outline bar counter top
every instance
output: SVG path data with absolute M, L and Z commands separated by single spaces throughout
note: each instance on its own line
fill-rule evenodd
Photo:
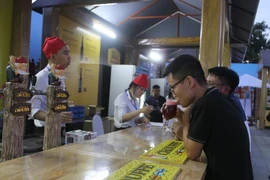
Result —
M 167 133 L 160 127 L 151 127 L 139 126 L 99 136 L 97 138 L 74 144 L 70 144 L 41 152 L 0 163 L 0 179 L 77 179 L 89 179 L 93 180 L 104 179 L 120 168 L 133 160 L 138 160 L 141 154 L 165 140 L 173 139 L 171 133 Z M 175 165 L 180 167 L 180 173 L 176 179 L 181 179 L 198 180 L 203 179 L 206 168 L 206 163 L 188 160 L 187 159 L 183 165 Z

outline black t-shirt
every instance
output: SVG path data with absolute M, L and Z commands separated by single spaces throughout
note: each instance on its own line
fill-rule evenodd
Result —
M 227 96 L 223 96 L 215 87 L 207 90 L 204 96 L 198 99 L 193 108 L 190 117 L 190 126 L 188 136 L 189 139 L 204 144 L 203 149 L 207 157 L 208 163 L 206 177 L 206 179 L 225 180 L 249 180 L 253 179 L 253 177 L 249 147 L 249 140 L 246 128 L 241 116 Z
M 154 108 L 154 109 L 150 114 L 150 121 L 153 122 L 163 122 L 162 113 L 161 114 L 160 110 L 162 106 L 166 101 L 166 99 L 162 96 L 160 96 L 157 98 L 153 96 L 151 96 L 144 102 L 148 104 L 148 105 L 152 105 Z

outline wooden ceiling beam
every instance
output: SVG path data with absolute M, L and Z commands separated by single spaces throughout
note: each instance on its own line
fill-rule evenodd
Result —
M 199 47 L 200 41 L 200 37 L 181 37 L 177 38 L 161 38 L 143 39 L 135 39 L 133 42 L 133 46 L 140 47 Z

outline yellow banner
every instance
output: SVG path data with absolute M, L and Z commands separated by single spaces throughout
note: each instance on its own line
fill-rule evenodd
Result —
M 65 41 L 69 46 L 71 50 L 70 54 L 72 59 L 71 64 L 66 70 L 65 75 L 67 79 L 65 81 L 67 90 L 70 95 L 69 100 L 73 101 L 75 105 L 85 105 L 83 106 L 92 105 L 97 105 L 98 91 L 99 68 L 100 58 L 100 36 L 95 34 L 73 21 L 62 16 L 60 16 L 59 25 L 59 37 Z

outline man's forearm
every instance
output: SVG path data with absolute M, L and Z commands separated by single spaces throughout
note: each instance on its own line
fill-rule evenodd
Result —
M 176 138 L 179 140 L 183 141 L 183 128 L 184 127 L 180 126 L 175 134 Z
M 34 119 L 39 119 L 37 120 L 45 121 L 46 114 L 47 113 L 41 110 L 40 110 L 34 115 Z
M 184 126 L 183 129 L 183 140 L 186 147 L 187 147 L 188 143 L 188 138 L 187 138 L 189 126 Z

